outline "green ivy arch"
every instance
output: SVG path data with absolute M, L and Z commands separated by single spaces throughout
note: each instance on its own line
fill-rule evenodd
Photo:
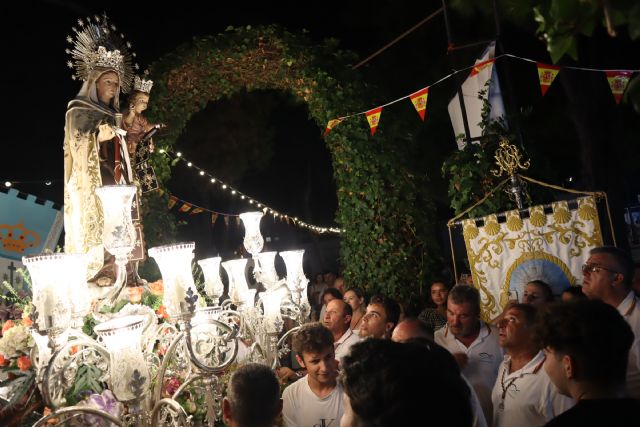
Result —
M 346 112 L 362 111 L 372 104 L 367 97 L 367 87 L 349 65 L 356 60 L 354 54 L 337 49 L 337 41 L 330 39 L 318 44 L 311 44 L 305 36 L 294 35 L 276 26 L 231 28 L 220 35 L 196 38 L 156 61 L 150 69 L 154 84 L 149 115 L 154 121 L 168 124 L 168 131 L 162 139 L 162 145 L 172 146 L 186 127 L 189 118 L 208 104 L 242 90 L 276 89 L 291 94 L 307 107 L 310 116 L 323 132 L 328 121 Z M 424 203 L 417 203 L 419 180 L 405 168 L 409 144 L 396 136 L 392 142 L 380 129 L 373 140 L 369 135 L 369 130 L 364 117 L 356 117 L 338 124 L 325 140 L 331 153 L 338 196 L 337 222 L 344 230 L 341 246 L 341 257 L 347 283 L 367 288 L 371 292 L 380 292 L 404 300 L 411 298 L 432 264 L 433 256 L 425 256 L 426 242 L 432 241 L 428 225 L 432 218 L 431 211 L 424 211 Z M 145 218 L 145 227 L 148 243 L 164 243 L 171 238 L 170 220 L 158 218 L 166 205 L 166 196 L 155 194 L 147 203 L 156 218 Z M 156 171 L 161 181 L 169 177 L 169 163 L 156 153 Z

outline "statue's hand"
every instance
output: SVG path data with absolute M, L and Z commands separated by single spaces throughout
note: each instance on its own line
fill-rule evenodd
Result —
M 98 130 L 98 142 L 101 142 L 113 139 L 115 136 L 115 132 L 113 128 L 109 125 L 107 124 L 100 124 Z

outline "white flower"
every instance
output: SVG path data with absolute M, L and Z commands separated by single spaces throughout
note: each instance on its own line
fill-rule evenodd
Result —
M 29 349 L 35 344 L 33 339 L 26 327 L 18 324 L 8 329 L 0 340 L 0 351 L 5 357 L 12 358 L 28 353 Z

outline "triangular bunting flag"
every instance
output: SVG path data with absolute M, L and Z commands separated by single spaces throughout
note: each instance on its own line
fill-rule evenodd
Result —
M 197 207 L 198 208 L 194 208 L 190 213 L 190 215 L 193 215 L 198 214 L 203 212 L 204 210 L 203 208 Z
M 212 228 L 214 226 L 216 222 L 218 217 L 218 213 L 212 212 L 211 215 L 211 224 Z
M 168 204 L 168 208 L 169 210 L 173 208 L 177 202 L 178 201 L 177 197 L 173 196 L 170 196 Z
M 229 217 L 225 215 L 224 217 L 223 215 L 224 224 L 225 222 L 225 227 L 228 227 L 229 225 Z
M 241 218 L 238 216 L 235 217 L 236 222 L 236 226 L 239 228 L 241 224 Z
M 343 121 L 343 118 L 339 118 L 337 119 L 333 119 L 329 121 L 325 130 L 323 137 L 326 137 L 333 128 Z
M 179 209 L 180 212 L 185 212 L 185 213 L 190 211 L 192 207 L 192 205 L 186 202 L 184 202 L 184 203 Z
M 631 76 L 633 72 L 623 71 L 606 71 L 607 79 L 613 95 L 617 104 L 619 104 L 622 98 L 624 92 Z
M 423 122 L 425 117 L 428 92 L 428 87 L 420 90 L 410 95 L 410 99 L 419 115 Z
M 366 117 L 368 122 L 371 129 L 371 135 L 373 136 L 375 133 L 380 119 L 382 108 L 383 107 L 378 107 L 373 109 L 366 112 Z
M 546 64 L 542 63 L 536 63 L 538 71 L 539 79 L 542 95 L 544 96 L 560 70 L 560 67 Z
M 472 77 L 478 74 L 479 72 L 493 64 L 495 60 L 495 58 L 493 58 L 488 60 L 480 62 L 474 65 L 469 76 L 470 77 Z

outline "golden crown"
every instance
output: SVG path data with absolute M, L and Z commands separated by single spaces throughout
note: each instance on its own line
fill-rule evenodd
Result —
M 3 250 L 10 252 L 16 252 L 14 253 L 24 254 L 25 250 L 29 248 L 33 248 L 39 246 L 41 239 L 37 233 L 24 227 L 23 223 L 21 221 L 19 224 L 13 225 L 4 224 L 0 225 L 0 240 Z
M 75 74 L 71 77 L 86 81 L 93 70 L 98 67 L 112 69 L 119 75 L 121 88 L 126 94 L 131 88 L 134 75 L 134 69 L 138 70 L 138 65 L 134 63 L 135 53 L 131 51 L 131 44 L 125 41 L 123 34 L 117 32 L 115 26 L 110 23 L 106 15 L 98 16 L 78 21 L 78 28 L 73 27 L 74 36 L 68 36 L 67 40 L 73 47 L 65 51 L 72 57 L 66 64 L 71 68 L 75 68 Z
M 150 93 L 151 89 L 153 85 L 153 81 L 151 80 L 146 80 L 135 75 L 134 80 L 134 90 L 137 91 L 148 93 Z

